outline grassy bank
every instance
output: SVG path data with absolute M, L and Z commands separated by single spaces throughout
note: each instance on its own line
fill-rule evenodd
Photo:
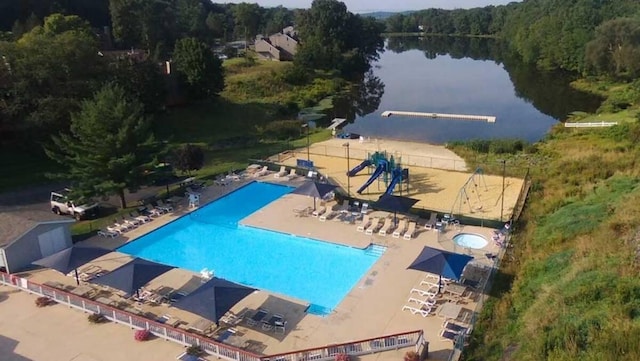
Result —
M 517 225 L 512 248 L 496 277 L 490 301 L 484 309 L 465 353 L 464 360 L 639 360 L 640 353 L 640 281 L 638 277 L 640 252 L 640 184 L 637 160 L 640 156 L 640 125 L 636 119 L 634 107 L 631 103 L 625 110 L 626 115 L 602 112 L 592 117 L 621 120 L 623 124 L 607 129 L 567 129 L 557 126 L 546 139 L 529 152 L 515 158 L 529 161 L 533 185 L 526 210 Z

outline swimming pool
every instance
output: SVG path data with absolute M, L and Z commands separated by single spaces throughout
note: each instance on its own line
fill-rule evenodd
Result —
M 481 249 L 485 247 L 488 243 L 487 239 L 481 236 L 476 234 L 465 233 L 461 233 L 454 236 L 453 239 L 454 243 L 460 246 L 468 248 L 477 249 Z
M 371 266 L 377 261 L 381 253 L 334 244 L 246 226 L 238 225 L 238 221 L 293 190 L 289 187 L 265 183 L 253 182 L 205 206 L 119 248 L 120 252 L 197 272 L 205 268 L 213 270 L 215 276 L 256 288 L 294 297 L 311 303 L 309 313 L 325 315 L 335 308 Z

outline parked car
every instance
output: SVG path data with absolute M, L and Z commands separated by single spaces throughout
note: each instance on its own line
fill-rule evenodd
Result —
M 95 217 L 99 212 L 99 203 L 91 201 L 79 202 L 68 197 L 72 190 L 66 188 L 59 191 L 52 191 L 50 197 L 50 203 L 52 212 L 61 215 L 70 215 L 79 220 Z

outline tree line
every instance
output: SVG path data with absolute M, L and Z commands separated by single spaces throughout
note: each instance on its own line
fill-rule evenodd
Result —
M 386 32 L 423 32 L 432 34 L 488 36 L 500 37 L 526 62 L 548 70 L 560 69 L 578 72 L 585 75 L 604 75 L 623 80 L 636 79 L 640 74 L 640 38 L 637 30 L 640 26 L 640 2 L 633 0 L 531 0 L 500 6 L 491 6 L 466 10 L 459 9 L 453 10 L 431 9 L 391 16 L 386 21 Z
M 96 27 L 79 16 L 54 13 L 46 15 L 41 23 L 36 12 L 22 11 L 26 21 L 17 20 L 22 33 L 11 33 L 0 41 L 0 147 L 36 151 L 43 148 L 48 156 L 60 164 L 60 171 L 49 176 L 71 181 L 80 197 L 120 194 L 122 206 L 126 206 L 124 189 L 134 191 L 142 185 L 146 175 L 167 156 L 167 146 L 154 137 L 154 120 L 157 113 L 164 110 L 167 91 L 176 83 L 190 102 L 211 102 L 224 90 L 224 72 L 220 58 L 213 51 L 211 38 L 220 35 L 212 31 L 212 12 L 218 5 L 196 0 L 110 0 L 108 6 L 113 38 L 117 47 L 131 50 L 110 51 Z M 303 41 L 290 74 L 292 82 L 313 82 L 316 72 L 360 81 L 383 49 L 382 26 L 371 19 L 364 19 L 348 11 L 344 3 L 334 0 L 315 0 L 310 9 L 298 12 L 296 20 Z M 240 4 L 229 7 L 235 23 L 234 32 L 241 28 L 243 37 L 252 37 L 264 26 L 280 29 L 293 23 L 284 15 L 277 23 L 262 16 L 263 9 L 254 4 Z M 70 10 L 75 2 L 51 1 L 38 12 L 55 9 Z M 171 73 L 163 72 L 165 65 L 159 61 L 171 59 Z M 321 58 L 312 55 L 322 48 L 328 49 Z M 185 170 L 192 169 L 192 163 L 185 165 Z M 192 153 L 187 146 L 185 152 Z M 174 156 L 178 160 L 186 157 Z

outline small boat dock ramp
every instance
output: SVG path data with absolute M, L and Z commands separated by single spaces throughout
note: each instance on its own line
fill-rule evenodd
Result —
M 382 117 L 399 116 L 419 117 L 436 118 L 452 119 L 463 120 L 478 120 L 485 121 L 489 123 L 495 123 L 496 119 L 496 116 L 472 115 L 453 114 L 435 113 L 417 112 L 399 111 L 395 111 L 384 111 L 381 115 Z

